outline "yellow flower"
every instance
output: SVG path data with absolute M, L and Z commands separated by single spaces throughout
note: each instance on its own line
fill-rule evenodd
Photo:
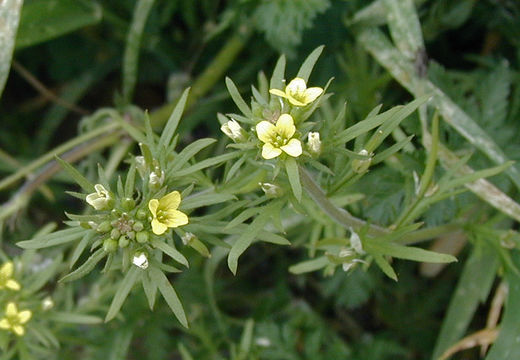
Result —
M 292 138 L 296 130 L 292 116 L 288 114 L 282 114 L 278 119 L 275 125 L 267 121 L 262 121 L 256 125 L 256 130 L 258 138 L 264 143 L 262 150 L 262 157 L 266 159 L 272 159 L 280 155 L 282 151 L 293 157 L 299 157 L 302 153 L 302 148 L 300 140 Z
M 181 196 L 178 191 L 174 191 L 158 199 L 151 199 L 148 204 L 149 209 L 152 214 L 153 218 L 151 222 L 153 234 L 162 235 L 169 228 L 173 228 L 188 224 L 188 219 L 187 215 L 177 209 L 181 201 Z
M 18 311 L 15 303 L 11 302 L 7 304 L 5 312 L 5 317 L 0 320 L 0 329 L 12 330 L 16 335 L 20 336 L 24 335 L 25 331 L 24 327 L 22 325 L 28 322 L 32 315 L 32 312 L 28 310 Z
M 0 269 L 0 290 L 6 288 L 8 288 L 12 290 L 18 290 L 21 288 L 20 287 L 19 283 L 12 279 L 13 271 L 13 263 L 11 262 L 6 262 Z
M 278 89 L 270 89 L 269 91 L 271 94 L 279 96 L 287 99 L 292 105 L 297 106 L 305 106 L 309 104 L 318 98 L 322 93 L 323 89 L 319 87 L 315 87 L 307 88 L 307 86 L 304 79 L 299 78 L 295 78 L 285 87 L 285 92 Z

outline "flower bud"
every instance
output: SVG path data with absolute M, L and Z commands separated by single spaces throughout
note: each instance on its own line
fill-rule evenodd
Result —
M 370 166 L 372 159 L 373 158 L 369 157 L 363 160 L 359 159 L 354 159 L 352 162 L 352 167 L 353 171 L 359 174 L 366 172 Z M 365 156 L 369 156 L 368 150 L 364 149 L 359 152 L 359 155 Z
M 276 198 L 281 197 L 284 193 L 283 189 L 277 185 L 269 183 L 259 183 L 260 186 L 268 198 Z
M 144 156 L 136 156 L 135 159 L 136 168 L 141 178 L 145 178 L 144 177 L 146 173 L 146 167 L 147 169 L 146 162 Z
M 126 236 L 124 235 L 120 237 L 118 241 L 118 244 L 120 248 L 124 248 L 128 246 L 130 242 L 129 238 Z
M 148 213 L 147 211 L 143 209 L 139 209 L 136 213 L 136 215 L 137 219 L 142 220 L 143 220 L 147 218 Z
M 121 205 L 125 211 L 131 211 L 135 206 L 135 200 L 134 200 L 131 198 L 125 198 L 121 200 Z
M 309 132 L 308 135 L 308 144 L 307 142 L 308 149 L 311 154 L 311 155 L 316 156 L 320 155 L 321 151 L 321 145 L 320 136 L 319 132 Z
M 196 235 L 190 232 L 185 232 L 181 237 L 181 239 L 184 245 L 189 245 L 193 239 L 194 240 L 196 237 Z
M 105 233 L 109 232 L 112 228 L 112 227 L 109 221 L 104 221 L 98 225 L 96 229 L 97 232 L 101 233 Z
M 138 221 L 133 224 L 132 229 L 137 232 L 142 231 L 144 227 L 143 223 L 139 221 Z
M 96 192 L 86 195 L 86 202 L 97 210 L 110 210 L 113 206 L 113 199 L 108 190 L 105 189 L 103 185 L 97 183 L 94 187 Z
M 136 241 L 141 244 L 148 242 L 149 238 L 149 233 L 145 231 L 141 231 L 136 233 Z
M 156 170 L 150 173 L 148 184 L 150 188 L 156 190 L 160 188 L 163 184 L 165 176 L 164 171 L 160 170 L 161 169 L 156 168 Z
M 121 233 L 120 233 L 119 229 L 115 228 L 111 230 L 110 237 L 115 240 L 116 240 L 120 237 Z
M 149 264 L 148 261 L 147 255 L 143 252 L 136 252 L 134 255 L 132 262 L 134 265 L 144 270 L 147 269 Z
M 107 239 L 105 239 L 103 243 L 103 248 L 105 252 L 112 252 L 116 251 L 118 246 L 118 242 L 116 240 L 109 238 Z
M 54 302 L 50 296 L 46 296 L 42 301 L 41 307 L 43 311 L 47 311 L 53 308 L 54 306 Z
M 230 120 L 221 126 L 221 131 L 235 142 L 237 143 L 240 142 L 244 142 L 246 139 L 246 133 L 242 128 L 238 122 L 234 120 Z

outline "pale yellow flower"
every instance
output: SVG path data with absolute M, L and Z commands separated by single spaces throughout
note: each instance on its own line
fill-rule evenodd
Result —
M 188 224 L 188 219 L 187 215 L 177 209 L 181 201 L 181 196 L 178 191 L 174 191 L 158 199 L 151 199 L 148 204 L 149 209 L 152 214 L 153 218 L 151 222 L 153 234 L 162 235 L 169 228 L 173 228 Z
M 319 87 L 313 87 L 307 88 L 307 86 L 304 79 L 300 78 L 294 78 L 286 87 L 284 92 L 278 89 L 270 89 L 269 91 L 271 94 L 279 96 L 287 99 L 292 105 L 297 106 L 305 106 L 309 104 L 315 100 L 323 93 L 323 89 Z
M 11 262 L 6 262 L 0 269 L 0 290 L 6 288 L 13 290 L 18 290 L 21 288 L 20 287 L 19 283 L 12 279 L 13 271 L 13 263 Z
M 87 195 L 86 198 L 86 202 L 97 210 L 106 210 L 111 208 L 113 204 L 113 200 L 111 195 L 108 190 L 106 190 L 104 186 L 100 184 L 94 184 L 95 192 Z
M 256 125 L 256 130 L 258 138 L 264 143 L 262 150 L 262 157 L 266 159 L 272 159 L 278 156 L 284 152 L 293 157 L 299 157 L 302 153 L 302 148 L 300 140 L 293 138 L 296 130 L 292 116 L 288 114 L 282 114 L 278 119 L 275 125 L 267 121 L 262 121 Z
M 7 304 L 5 312 L 5 317 L 0 320 L 0 329 L 10 330 L 14 332 L 16 335 L 20 336 L 24 335 L 25 331 L 23 324 L 27 323 L 32 316 L 32 312 L 28 310 L 18 311 L 15 303 L 11 302 Z

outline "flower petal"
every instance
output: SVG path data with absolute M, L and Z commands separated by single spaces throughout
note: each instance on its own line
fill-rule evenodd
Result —
M 306 106 L 307 104 L 292 96 L 288 97 L 288 99 L 291 104 L 295 106 Z
M 285 90 L 285 91 L 289 97 L 291 96 L 300 97 L 305 91 L 307 87 L 304 79 L 300 78 L 294 78 L 287 86 Z
M 269 91 L 271 94 L 285 98 L 287 98 L 287 97 L 286 93 L 278 89 L 270 89 Z
M 4 264 L 0 270 L 0 277 L 9 278 L 12 276 L 13 272 L 13 264 L 12 262 L 8 262 Z
M 294 134 L 296 129 L 294 125 L 294 121 L 291 115 L 287 114 L 282 114 L 278 119 L 276 125 L 276 133 L 285 139 L 290 139 Z
M 265 143 L 269 143 L 276 134 L 276 129 L 274 125 L 267 121 L 262 121 L 256 125 L 256 129 L 257 135 L 260 140 Z
M 24 323 L 28 322 L 32 315 L 32 312 L 28 310 L 25 310 L 18 313 L 18 319 L 21 324 L 26 324 Z
M 6 307 L 6 311 L 5 313 L 7 317 L 11 317 L 16 316 L 18 312 L 17 309 L 16 304 L 12 302 L 9 302 Z
M 188 221 L 188 216 L 182 212 L 177 210 L 171 210 L 167 212 L 164 222 L 166 226 L 171 227 L 177 227 L 188 224 L 189 220 Z
M 151 223 L 153 233 L 157 235 L 162 235 L 168 228 L 166 225 L 160 222 L 156 219 L 154 218 Z
M 155 199 L 151 199 L 148 204 L 149 209 L 155 219 L 157 213 L 157 209 L 159 205 L 159 200 Z
M 281 147 L 281 151 L 282 150 L 289 155 L 293 157 L 297 157 L 301 155 L 302 153 L 302 148 L 300 140 L 296 139 L 291 139 L 287 144 Z
M 11 326 L 8 320 L 4 318 L 5 319 L 0 320 L 0 329 L 10 329 Z
M 310 87 L 312 88 L 308 88 L 304 93 L 304 101 L 307 105 L 308 104 L 312 102 L 318 98 L 323 92 L 323 89 L 319 87 Z
M 20 287 L 19 283 L 14 280 L 10 279 L 6 282 L 6 287 L 12 290 L 19 290 L 20 288 Z
M 282 153 L 282 150 L 278 148 L 275 148 L 271 143 L 267 143 L 263 145 L 262 152 L 262 157 L 265 159 L 272 159 L 278 156 Z
M 173 191 L 168 194 L 162 197 L 159 201 L 160 207 L 165 210 L 173 210 L 177 209 L 181 201 L 181 196 L 179 192 L 177 191 Z
M 13 325 L 12 328 L 16 335 L 20 336 L 24 335 L 25 331 L 24 327 L 20 325 Z

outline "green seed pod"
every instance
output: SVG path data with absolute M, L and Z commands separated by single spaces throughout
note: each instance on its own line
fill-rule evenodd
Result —
M 110 238 L 106 238 L 103 243 L 103 247 L 104 251 L 108 252 L 112 252 L 116 251 L 118 246 L 118 242 Z
M 112 227 L 109 221 L 102 221 L 104 222 L 100 223 L 96 230 L 100 233 L 105 233 L 109 232 L 112 228 Z
M 139 231 L 141 232 L 137 232 L 136 237 L 137 242 L 142 244 L 148 242 L 149 238 L 149 233 L 146 231 Z
M 128 246 L 130 242 L 130 240 L 124 235 L 120 237 L 118 241 L 118 244 L 120 248 L 124 248 Z
M 129 211 L 130 211 L 135 208 L 135 200 L 131 198 L 124 198 L 121 202 L 121 204 L 124 210 Z

